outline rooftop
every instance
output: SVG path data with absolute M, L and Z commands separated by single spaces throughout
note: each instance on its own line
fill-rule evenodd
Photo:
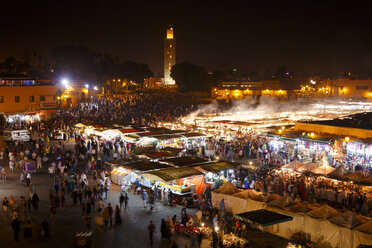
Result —
M 365 112 L 367 113 L 363 113 L 351 115 L 341 119 L 328 120 L 322 121 L 316 121 L 310 122 L 308 123 L 316 124 L 334 126 L 340 127 L 355 128 L 372 130 L 372 112 Z

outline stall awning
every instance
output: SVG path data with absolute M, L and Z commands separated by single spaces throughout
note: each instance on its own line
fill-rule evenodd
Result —
M 281 223 L 293 220 L 293 217 L 281 214 L 263 209 L 259 209 L 261 210 L 257 210 L 243 213 L 235 215 L 235 217 L 244 221 L 249 222 L 263 226 L 263 227 Z
M 183 137 L 191 139 L 192 138 L 201 138 L 205 137 L 203 138 L 208 137 L 204 134 L 200 133 L 193 133 L 189 132 L 191 133 L 186 133 L 182 134 Z
M 171 168 L 169 165 L 159 163 L 155 162 L 151 162 L 137 161 L 139 162 L 134 162 L 122 164 L 118 164 L 117 166 L 122 167 L 129 169 L 133 171 L 145 172 L 149 171 L 162 169 Z
M 173 154 L 177 155 L 184 150 L 186 149 L 180 148 L 166 147 L 160 150 L 163 151 L 169 152 Z
M 153 138 L 155 138 L 160 141 L 170 140 L 175 139 L 179 139 L 183 137 L 181 135 L 173 134 L 167 134 L 165 135 L 161 135 L 153 136 Z
M 124 134 L 134 133 L 141 132 L 140 130 L 130 128 L 126 128 L 124 129 L 120 129 L 120 132 Z
M 183 134 L 187 131 L 181 130 L 165 130 L 161 132 L 166 135 L 175 134 L 181 135 L 179 134 Z
M 269 132 L 261 135 L 264 136 L 278 138 L 282 140 L 286 140 L 294 142 L 297 142 L 298 140 L 312 142 L 317 143 L 328 144 L 333 141 L 337 139 L 335 136 L 327 134 L 323 134 L 317 133 L 315 138 L 312 138 L 308 136 L 304 136 L 302 135 L 303 131 L 298 131 L 293 130 L 289 131 L 286 131 L 286 133 L 282 134 L 274 132 Z
M 185 168 L 173 168 L 155 171 L 140 174 L 144 177 L 144 178 L 161 182 L 166 183 L 175 180 L 203 174 L 202 172 L 196 169 L 187 167 L 183 167 Z
M 184 167 L 191 166 L 207 162 L 207 160 L 195 157 L 177 157 L 175 158 L 171 158 L 162 160 L 159 162 L 163 162 L 177 167 Z
M 235 169 L 237 168 L 239 164 L 237 163 L 221 161 L 217 162 L 214 162 L 200 165 L 199 167 L 204 171 L 211 172 L 216 174 L 222 171 L 230 169 Z
M 173 155 L 171 153 L 167 152 L 146 152 L 148 153 L 144 153 L 136 156 L 142 156 L 146 157 L 150 159 L 157 159 L 161 158 L 172 157 Z

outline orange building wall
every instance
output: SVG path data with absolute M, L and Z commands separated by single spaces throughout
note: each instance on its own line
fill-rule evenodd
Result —
M 0 96 L 4 96 L 4 103 L 0 103 L 0 112 L 7 113 L 12 113 L 30 111 L 39 111 L 41 105 L 51 103 L 55 103 L 56 89 L 54 85 L 45 85 L 41 86 L 24 86 L 4 87 L 0 87 Z M 20 96 L 20 102 L 16 103 L 15 100 L 15 96 Z M 45 96 L 45 101 L 40 101 L 40 96 Z M 34 102 L 30 102 L 30 96 L 34 96 Z

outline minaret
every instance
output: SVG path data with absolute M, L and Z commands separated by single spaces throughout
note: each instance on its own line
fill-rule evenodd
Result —
M 174 37 L 174 31 L 172 27 L 169 27 L 167 30 L 166 37 L 164 41 L 164 84 L 167 85 L 174 85 L 175 81 L 172 79 L 170 75 L 172 66 L 175 65 L 176 59 L 176 45 Z

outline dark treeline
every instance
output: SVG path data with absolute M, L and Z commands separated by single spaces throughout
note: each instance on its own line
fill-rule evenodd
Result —
M 139 83 L 143 82 L 144 78 L 152 77 L 153 73 L 146 64 L 140 63 L 133 61 L 121 61 L 119 57 L 107 53 L 103 55 L 83 46 L 78 46 L 70 45 L 56 48 L 51 52 L 50 62 L 41 63 L 42 57 L 35 52 L 36 60 L 29 56 L 24 56 L 20 59 L 11 56 L 4 59 L 4 61 L 0 61 L 0 71 L 4 74 L 24 74 L 39 78 L 50 79 L 59 79 L 63 77 L 67 77 L 74 80 L 83 80 L 94 83 L 101 83 L 114 78 L 125 78 Z

